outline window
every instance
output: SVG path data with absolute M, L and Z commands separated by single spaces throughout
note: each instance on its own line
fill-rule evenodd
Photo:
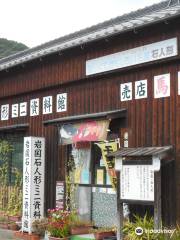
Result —
M 8 158 L 8 184 L 10 185 L 14 185 L 15 181 L 15 173 L 16 169 L 23 173 L 23 135 L 21 134 L 11 134 L 7 133 L 5 134 L 1 134 L 0 137 L 1 140 L 7 140 L 13 147 L 13 152 L 9 153 Z M 0 164 L 2 164 L 2 160 L 0 160 Z

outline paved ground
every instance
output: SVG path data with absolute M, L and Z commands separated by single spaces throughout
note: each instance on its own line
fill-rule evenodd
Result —
M 13 231 L 9 230 L 0 229 L 0 240 L 13 240 L 11 239 L 16 240 L 21 240 L 19 238 L 15 238 L 14 235 Z M 49 238 L 44 238 L 42 239 L 46 240 Z
M 18 238 L 14 238 L 13 235 L 13 231 L 0 229 L 0 240 L 7 240 L 16 239 Z

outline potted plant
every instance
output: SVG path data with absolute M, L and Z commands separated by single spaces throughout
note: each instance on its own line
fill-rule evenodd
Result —
M 40 240 L 40 236 L 36 234 L 33 233 L 31 234 L 19 231 L 15 231 L 14 234 L 15 239 L 19 238 L 17 239 L 30 240 Z
M 8 229 L 9 227 L 9 222 L 6 217 L 7 216 L 1 216 L 0 219 L 0 228 L 4 229 Z
M 8 224 L 8 229 L 13 230 L 11 231 L 15 231 L 19 230 L 19 227 L 16 222 L 10 221 Z
M 70 212 L 68 211 L 57 209 L 51 209 L 49 210 L 48 211 L 48 227 L 47 227 L 49 234 L 49 240 L 55 240 L 64 239 L 64 240 L 68 239 L 68 238 L 70 234 Z
M 45 232 L 47 229 L 48 223 L 48 219 L 46 218 L 41 218 L 43 219 L 33 221 L 32 226 L 33 233 L 34 233 L 40 236 L 40 237 L 44 237 L 45 233 Z

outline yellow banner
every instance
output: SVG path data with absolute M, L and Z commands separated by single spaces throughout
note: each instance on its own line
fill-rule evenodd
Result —
M 117 151 L 117 147 L 118 145 L 117 141 L 109 141 L 111 142 L 103 143 L 105 142 L 96 143 L 101 150 L 102 154 L 102 157 L 104 161 L 107 172 L 108 176 L 109 175 L 112 186 L 116 191 L 117 183 L 117 178 L 115 170 L 115 158 L 111 159 L 106 158 L 107 154 Z

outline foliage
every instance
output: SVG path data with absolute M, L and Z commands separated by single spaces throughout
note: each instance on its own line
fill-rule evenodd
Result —
M 7 217 L 3 216 L 0 216 L 0 223 L 4 223 L 7 222 Z
M 154 228 L 154 222 L 153 218 L 148 218 L 146 214 L 144 217 L 145 218 L 142 218 L 138 216 L 133 216 L 135 217 L 135 221 L 134 222 L 130 222 L 130 221 L 125 222 L 123 230 L 124 235 L 125 235 L 127 240 L 133 240 L 131 239 L 137 240 L 135 239 L 146 240 L 151 240 L 155 239 L 154 233 L 150 239 L 149 232 L 147 233 L 148 234 L 144 233 L 140 236 L 137 235 L 135 231 L 137 229 L 135 228 L 141 227 L 144 231 L 144 229 L 149 230 L 155 229 Z
M 90 221 L 84 220 L 85 219 L 81 220 L 80 218 L 77 211 L 76 210 L 72 210 L 74 211 L 71 211 L 70 216 L 70 225 L 71 227 L 86 226 L 91 226 L 94 224 Z
M 78 185 L 76 184 L 71 183 L 73 182 L 72 178 L 72 174 L 68 174 L 70 175 L 66 176 L 66 205 L 67 209 L 72 211 L 76 211 L 77 206 L 76 205 L 76 194 Z
M 0 185 L 1 189 L 0 196 L 0 208 L 4 210 L 6 210 L 7 206 L 7 201 L 8 184 L 9 174 L 8 176 L 9 164 L 9 154 L 12 153 L 13 149 L 13 147 L 8 141 L 4 140 L 0 140 Z
M 15 171 L 15 185 L 12 189 L 10 194 L 10 198 L 8 204 L 8 213 L 13 216 L 14 215 L 21 215 L 22 207 L 22 174 L 17 168 Z
M 55 237 L 63 238 L 69 236 L 70 232 L 70 213 L 71 212 L 62 210 L 56 209 L 49 209 L 48 212 L 48 231 L 50 234 L 50 236 Z
M 21 43 L 19 43 L 15 41 L 9 40 L 2 38 L 0 38 L 0 58 L 6 57 L 8 56 L 24 50 L 28 48 L 27 46 Z
M 9 170 L 10 166 L 9 159 L 9 154 L 11 154 L 14 149 L 13 148 L 13 147 L 8 141 L 4 140 L 0 140 L 0 184 L 1 188 L 0 197 L 0 207 L 4 210 L 10 215 L 20 215 L 22 210 L 22 173 L 16 168 L 14 168 L 15 182 L 14 186 L 9 186 Z M 10 188 L 10 195 L 8 200 L 8 192 Z
M 179 240 L 180 238 L 180 228 L 178 225 L 176 229 L 174 228 L 170 229 L 162 228 L 163 231 L 160 230 L 162 229 L 155 231 L 153 231 L 154 227 L 154 220 L 151 216 L 151 218 L 146 215 L 142 218 L 138 216 L 133 216 L 135 217 L 135 221 L 133 222 L 128 222 L 130 221 L 125 222 L 123 230 L 124 235 L 126 240 Z M 138 236 L 135 231 L 137 227 L 141 227 L 143 230 L 143 234 Z
M 74 181 L 74 177 L 76 168 L 74 158 L 72 154 L 71 154 L 67 162 L 67 167 L 66 184 L 66 205 L 67 209 L 75 212 L 77 208 L 76 195 L 77 194 L 78 184 L 75 184 Z
M 0 140 L 0 164 L 1 162 L 0 169 L 0 185 L 3 186 L 7 186 L 8 184 L 8 174 L 9 162 L 9 158 L 8 158 L 10 153 L 13 151 L 13 147 L 8 141 L 4 140 Z
M 35 220 L 32 224 L 32 226 L 33 232 L 41 236 L 44 236 L 45 234 L 46 229 L 47 231 L 48 224 L 48 220 L 47 218 L 43 218 L 39 220 Z
M 177 224 L 176 229 L 171 239 L 174 240 L 179 240 L 180 238 L 180 226 L 178 225 Z

